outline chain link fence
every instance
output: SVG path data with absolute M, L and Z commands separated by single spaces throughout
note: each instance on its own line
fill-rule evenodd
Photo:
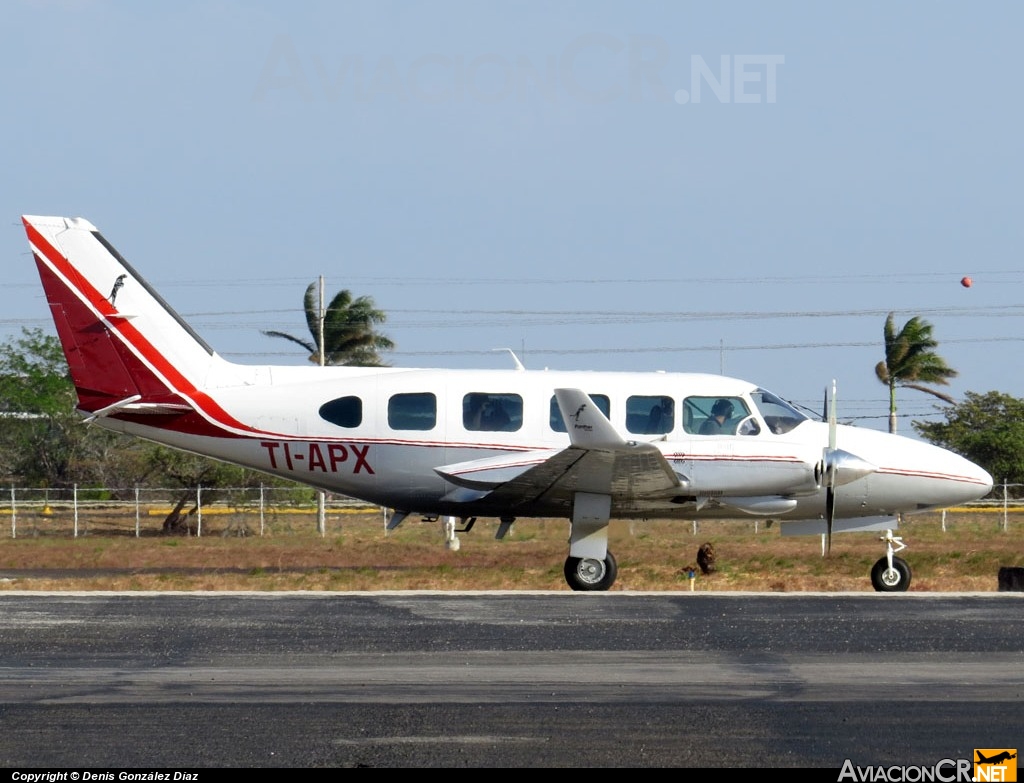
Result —
M 6 516 L 8 535 L 13 538 L 35 536 L 126 535 L 140 537 L 161 535 L 216 536 L 246 536 L 304 534 L 317 530 L 318 511 L 316 493 L 306 487 L 260 486 L 244 488 L 98 488 L 42 489 L 10 487 L 6 499 L 0 498 L 0 525 Z M 340 531 L 346 516 L 353 514 L 379 514 L 384 522 L 384 509 L 342 496 L 327 495 L 324 534 Z
M 212 536 L 248 536 L 306 534 L 319 529 L 316 492 L 307 487 L 261 486 L 238 488 L 95 488 L 45 489 L 9 487 L 6 498 L 0 497 L 0 527 L 7 521 L 7 535 L 12 538 L 38 536 L 125 535 L 140 537 L 163 535 Z M 1010 491 L 1021 484 L 998 484 L 990 497 L 948 513 L 982 513 L 1001 516 L 1000 528 L 1008 533 L 1011 519 L 1022 519 L 1024 502 L 1010 497 Z M 338 495 L 327 495 L 323 535 L 340 533 L 347 515 L 379 515 L 383 527 L 390 512 L 385 508 Z M 767 520 L 748 520 L 755 534 L 771 527 Z M 692 534 L 697 536 L 699 529 L 716 520 L 692 521 Z M 947 511 L 940 512 L 943 532 L 948 528 Z

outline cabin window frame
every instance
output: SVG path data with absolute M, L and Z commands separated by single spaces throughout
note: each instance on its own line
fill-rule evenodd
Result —
M 626 400 L 626 429 L 630 434 L 645 435 L 661 435 L 671 433 L 675 428 L 675 400 L 671 395 L 659 394 L 651 395 L 630 395 Z M 666 406 L 666 402 L 671 404 Z M 666 407 L 668 411 L 666 416 Z
M 437 426 L 437 395 L 432 392 L 403 392 L 390 395 L 388 399 L 387 408 L 387 419 L 389 428 L 394 431 L 408 431 L 425 432 L 434 430 Z M 422 426 L 429 422 L 429 426 Z M 418 426 L 409 426 L 411 423 Z
M 487 392 L 476 391 L 466 393 L 462 400 L 462 421 L 464 429 L 469 432 L 517 432 L 522 429 L 524 421 L 524 401 L 522 395 L 514 392 Z
M 348 429 L 358 428 L 363 422 L 364 408 L 362 398 L 356 395 L 347 395 L 342 397 L 336 398 L 322 404 L 317 411 L 320 418 L 336 426 Z M 354 408 L 350 408 L 353 400 L 355 404 Z

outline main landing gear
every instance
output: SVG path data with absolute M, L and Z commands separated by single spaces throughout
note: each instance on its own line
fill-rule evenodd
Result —
M 617 574 L 617 563 L 612 553 L 608 550 L 604 559 L 592 558 L 568 557 L 565 562 L 564 573 L 566 581 L 571 589 L 575 591 L 607 591 L 615 581 Z
M 571 519 L 569 555 L 565 561 L 564 574 L 568 586 L 575 591 L 608 591 L 617 577 L 617 562 L 607 547 L 607 529 L 610 517 L 611 495 L 583 492 L 574 493 L 573 514 Z
M 906 548 L 901 537 L 893 536 L 892 530 L 887 530 L 885 536 L 880 539 L 886 543 L 886 556 L 879 559 L 874 565 L 871 571 L 871 581 L 875 590 L 879 592 L 904 592 L 909 588 L 911 577 L 911 570 L 908 564 L 901 558 L 894 556 L 899 552 Z

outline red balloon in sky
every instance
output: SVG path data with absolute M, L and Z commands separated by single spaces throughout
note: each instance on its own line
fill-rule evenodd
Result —
M 973 283 L 972 279 L 968 276 L 964 276 L 960 281 L 962 286 L 966 288 L 970 288 Z

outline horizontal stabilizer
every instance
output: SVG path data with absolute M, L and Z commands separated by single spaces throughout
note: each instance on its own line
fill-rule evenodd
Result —
M 168 403 L 140 403 L 127 404 L 121 407 L 120 410 L 131 413 L 146 415 L 174 415 L 187 413 L 195 411 L 194 407 L 188 404 Z

